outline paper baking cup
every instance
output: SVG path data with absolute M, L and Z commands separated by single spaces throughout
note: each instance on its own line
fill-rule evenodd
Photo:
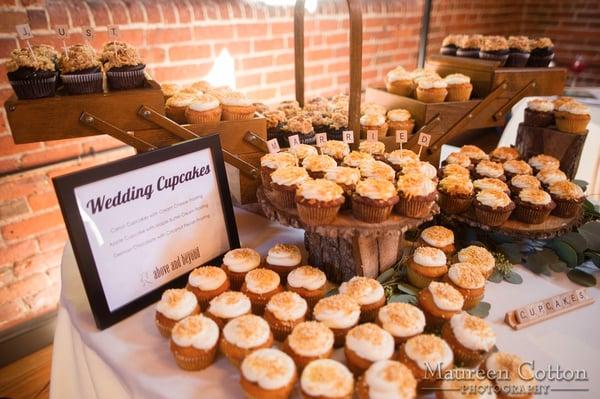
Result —
M 34 99 L 52 96 L 55 94 L 57 74 L 56 72 L 54 76 L 47 78 L 34 78 L 19 80 L 10 80 L 10 83 L 14 91 L 19 99 Z
M 114 71 L 110 70 L 106 72 L 108 86 L 110 90 L 124 90 L 138 88 L 143 86 L 146 80 L 145 73 L 144 74 L 145 67 L 140 69 L 135 70 L 121 71 Z
M 527 62 L 527 67 L 547 67 L 554 57 L 554 53 L 551 54 L 542 56 L 531 54 Z
M 185 111 L 185 118 L 188 123 L 193 124 L 204 124 L 216 122 L 219 122 L 221 118 L 222 112 L 221 108 L 218 107 L 211 110 L 203 111 L 198 111 L 192 110 L 188 108 Z
M 428 286 L 432 281 L 436 280 L 436 279 L 425 276 L 422 275 L 414 271 L 411 267 L 407 267 L 407 277 L 410 283 L 416 287 L 419 288 L 424 288 Z
M 328 224 L 332 222 L 336 217 L 341 206 L 341 204 L 337 206 L 329 207 L 317 207 L 304 205 L 300 203 L 296 203 L 297 208 L 300 219 L 305 223 L 311 225 L 319 225 Z
M 485 295 L 475 296 L 477 297 L 467 296 L 463 295 L 464 300 L 463 309 L 465 310 L 469 310 L 475 307 L 480 303 L 484 296 Z
M 203 351 L 196 356 L 185 356 L 175 353 L 173 353 L 176 363 L 181 369 L 189 371 L 195 371 L 205 369 L 213 363 L 216 356 L 217 350 L 216 344 L 214 347 L 207 351 Z
M 505 64 L 506 67 L 525 67 L 527 64 L 528 60 L 530 57 L 530 53 L 529 53 L 510 52 L 507 60 Z
M 551 208 L 537 209 L 525 206 L 518 204 L 514 211 L 514 217 L 520 221 L 530 224 L 538 224 L 542 223 L 546 220 L 550 213 L 552 209 Z
M 272 200 L 277 207 L 291 209 L 296 207 L 295 199 L 295 190 L 281 190 L 274 187 L 270 192 L 269 198 Z
M 356 200 L 352 199 L 352 212 L 354 217 L 359 220 L 368 223 L 380 223 L 386 220 L 390 215 L 394 205 L 390 205 L 385 207 L 379 207 L 368 205 Z
M 255 108 L 252 106 L 234 106 L 222 105 L 222 120 L 226 121 L 241 120 L 246 120 L 253 119 L 255 111 Z
M 501 211 L 489 211 L 476 206 L 474 207 L 475 215 L 477 220 L 481 223 L 485 224 L 489 226 L 499 226 L 503 224 L 510 216 L 513 210 Z
M 576 216 L 582 204 L 580 202 L 565 200 L 561 200 L 556 198 L 552 198 L 556 204 L 556 208 L 552 212 L 553 215 L 564 218 L 568 218 Z
M 509 55 L 508 53 L 504 54 L 489 53 L 487 52 L 480 51 L 479 54 L 479 58 L 482 59 L 494 61 L 499 61 L 500 63 L 500 67 L 504 66 L 507 60 Z
M 447 89 L 448 93 L 444 101 L 452 102 L 463 101 L 469 101 L 473 87 L 469 82 L 468 84 L 448 85 Z
M 479 366 L 483 362 L 485 351 L 482 355 L 480 352 L 468 350 L 468 349 L 457 343 L 457 339 L 451 329 L 450 323 L 447 322 L 442 325 L 441 337 L 446 341 L 453 351 L 456 363 L 462 367 L 475 368 Z
M 448 92 L 447 89 L 443 88 L 422 89 L 417 86 L 416 93 L 417 100 L 427 103 L 439 103 L 444 102 Z
M 95 72 L 97 73 L 81 74 L 64 74 L 60 76 L 66 91 L 71 94 L 82 94 L 99 93 L 103 92 L 103 76 L 102 72 Z
M 167 105 L 165 108 L 165 112 L 167 117 L 172 120 L 180 124 L 184 124 L 186 123 L 186 119 L 185 112 L 187 107 L 176 107 Z
M 589 115 L 577 115 L 562 111 L 555 111 L 555 121 L 557 128 L 561 131 L 566 133 L 581 134 L 585 134 L 587 129 L 588 124 L 591 119 Z
M 400 201 L 395 205 L 396 212 L 403 216 L 406 216 L 412 218 L 420 218 L 425 217 L 429 215 L 434 201 L 425 201 L 413 200 L 406 198 L 400 198 Z
M 448 195 L 441 191 L 439 193 L 439 199 L 438 201 L 441 211 L 446 214 L 459 214 L 464 212 L 468 210 L 473 200 L 473 197 L 465 198 L 457 197 L 453 197 Z
M 386 88 L 388 92 L 402 96 L 409 97 L 412 93 L 414 89 L 414 84 L 412 80 L 399 80 L 401 81 L 386 82 Z

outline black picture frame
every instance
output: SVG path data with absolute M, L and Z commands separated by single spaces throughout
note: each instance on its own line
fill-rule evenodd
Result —
M 73 250 L 96 325 L 100 329 L 104 329 L 120 321 L 159 300 L 165 289 L 184 286 L 189 273 L 185 273 L 124 305 L 111 311 L 109 307 L 80 213 L 77 208 L 75 193 L 77 187 L 146 167 L 205 149 L 210 149 L 221 202 L 230 249 L 239 248 L 240 244 L 225 168 L 219 137 L 217 134 L 191 140 L 175 145 L 143 153 L 54 178 L 53 182 Z M 203 262 L 207 264 L 219 264 L 224 253 L 215 258 Z

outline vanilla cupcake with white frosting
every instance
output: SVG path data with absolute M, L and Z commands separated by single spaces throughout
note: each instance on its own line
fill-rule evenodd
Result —
M 376 113 L 372 113 L 364 114 L 360 117 L 361 135 L 362 138 L 368 138 L 367 131 L 377 131 L 378 140 L 386 136 L 388 130 L 388 126 L 386 122 L 385 112 L 382 114 Z
M 408 162 L 402 166 L 400 174 L 405 175 L 416 173 L 422 174 L 429 178 L 433 181 L 437 183 L 438 179 L 437 178 L 437 169 L 431 163 L 423 161 L 416 161 L 412 162 Z
M 443 226 L 430 226 L 422 231 L 417 245 L 436 248 L 442 251 L 446 256 L 448 258 L 454 254 L 455 250 L 455 239 L 453 231 Z
M 411 114 L 408 110 L 404 109 L 393 109 L 387 112 L 388 135 L 395 136 L 398 130 L 406 132 L 406 138 L 410 137 L 413 133 L 415 125 L 415 122 Z
M 520 399 L 530 399 L 536 396 L 536 392 L 537 381 L 530 365 L 532 362 L 526 362 L 516 355 L 505 352 L 494 352 L 485 360 L 484 367 L 487 372 L 497 377 L 494 381 L 499 393 L 502 397 Z
M 504 175 L 504 169 L 502 164 L 488 160 L 482 160 L 475 166 L 475 176 L 477 179 L 484 178 L 495 178 L 500 180 L 505 181 L 506 179 Z
M 320 225 L 332 223 L 335 219 L 343 203 L 345 202 L 344 191 L 339 185 L 329 180 L 318 178 L 320 179 L 310 180 L 305 182 L 298 187 L 295 199 L 299 217 L 302 222 L 308 225 Z
M 512 194 L 517 196 L 521 190 L 526 188 L 535 189 L 541 189 L 541 182 L 534 176 L 530 174 L 525 175 L 516 175 L 511 178 L 509 182 L 509 186 Z
M 557 216 L 566 218 L 575 216 L 580 210 L 585 199 L 585 195 L 581 187 L 574 183 L 567 181 L 561 181 L 551 184 L 548 190 L 553 200 L 556 204 L 556 207 L 552 213 Z
M 576 101 L 572 101 L 564 104 L 554 111 L 554 115 L 557 128 L 563 132 L 577 134 L 586 134 L 588 125 L 591 119 L 589 107 Z
M 407 164 L 414 162 L 419 161 L 418 155 L 412 151 L 407 149 L 398 149 L 386 154 L 386 160 L 395 170 L 399 171 Z
M 252 119 L 256 110 L 255 106 L 253 105 L 253 101 L 242 93 L 233 91 L 233 92 L 223 94 L 219 99 L 221 103 L 223 120 L 227 121 L 232 120 L 243 120 Z
M 283 291 L 283 289 L 280 276 L 272 270 L 264 268 L 259 268 L 249 271 L 246 275 L 241 290 L 250 300 L 253 313 L 258 315 L 262 315 L 266 304 L 273 295 Z
M 314 146 L 307 144 L 299 144 L 289 149 L 288 151 L 293 154 L 297 157 L 300 163 L 308 156 L 311 155 L 318 155 L 318 151 L 317 150 Z
M 358 324 L 360 316 L 360 305 L 353 299 L 347 295 L 337 294 L 321 299 L 315 306 L 313 310 L 313 319 L 321 322 L 331 329 L 334 334 L 335 340 L 335 347 L 343 346 L 347 332 L 352 328 Z
M 507 184 L 503 181 L 499 179 L 493 178 L 483 178 L 474 180 L 473 183 L 474 189 L 478 192 L 484 190 L 496 190 L 501 191 L 507 194 L 510 194 L 510 190 Z
M 438 328 L 446 321 L 450 319 L 453 315 L 462 311 L 464 304 L 464 298 L 460 292 L 450 284 L 442 282 L 432 281 L 429 286 L 420 290 L 417 296 L 418 303 L 425 315 L 428 328 Z
M 356 388 L 359 399 L 416 399 L 417 382 L 409 368 L 400 362 L 391 360 L 381 360 L 372 364 L 364 374 L 358 378 Z
M 374 320 L 379 309 L 385 304 L 386 300 L 383 286 L 375 279 L 359 276 L 355 276 L 348 281 L 341 284 L 338 291 L 353 298 L 361 306 L 361 313 L 360 322 L 369 322 Z
M 334 140 L 328 140 L 320 146 L 320 149 L 322 154 L 330 156 L 338 162 L 338 164 L 341 163 L 345 156 L 350 153 L 350 148 L 348 144 L 342 141 Z
M 261 257 L 259 253 L 253 249 L 249 248 L 238 248 L 228 251 L 223 258 L 223 263 L 221 267 L 230 280 L 231 288 L 235 290 L 239 290 L 243 284 L 245 276 L 249 271 L 259 267 L 261 264 Z
M 376 160 L 366 160 L 361 162 L 359 166 L 361 177 L 366 179 L 369 178 L 375 178 L 387 180 L 393 183 L 395 176 L 395 172 L 393 168 L 389 165 L 384 162 Z
M 369 161 L 374 160 L 373 156 L 368 153 L 364 152 L 356 151 L 352 151 L 347 155 L 345 156 L 342 162 L 342 166 L 356 168 L 358 168 L 363 161 Z
M 214 123 L 220 121 L 222 112 L 221 106 L 219 100 L 215 97 L 209 94 L 203 94 L 196 97 L 187 107 L 185 111 L 185 116 L 188 123 L 193 124 L 201 124 Z
M 467 155 L 470 159 L 472 164 L 475 165 L 480 161 L 485 159 L 489 159 L 489 156 L 480 148 L 474 145 L 463 145 L 459 151 L 462 154 Z
M 260 162 L 260 170 L 261 182 L 266 188 L 270 188 L 271 178 L 271 174 L 276 170 L 283 167 L 294 166 L 298 166 L 298 159 L 293 153 L 287 152 L 280 152 L 276 153 L 270 153 L 265 155 L 261 157 Z
M 440 249 L 427 246 L 421 246 L 416 248 L 411 259 L 408 261 L 407 268 L 407 276 L 410 283 L 419 288 L 427 287 L 431 281 L 439 279 L 448 272 L 447 259 L 445 253 Z
M 423 333 L 426 323 L 424 314 L 420 309 L 413 305 L 406 303 L 390 303 L 379 309 L 376 320 L 376 323 L 392 335 L 396 344 L 400 344 L 406 341 L 407 339 L 417 335 Z
M 335 159 L 328 155 L 309 155 L 303 160 L 302 165 L 307 171 L 311 177 L 317 179 L 323 178 L 327 170 L 328 170 L 338 165 Z
M 510 181 L 514 176 L 519 175 L 530 175 L 534 172 L 531 167 L 526 161 L 520 160 L 515 159 L 513 160 L 508 160 L 503 163 L 503 167 L 507 180 Z
M 285 398 L 289 397 L 298 378 L 296 368 L 292 359 L 286 354 L 278 349 L 264 348 L 255 351 L 248 355 L 243 361 L 240 368 L 240 384 L 247 398 Z
M 161 300 L 156 304 L 155 323 L 160 333 L 164 337 L 170 337 L 172 329 L 178 321 L 186 317 L 200 313 L 200 307 L 195 295 L 191 292 L 185 289 L 168 289 L 162 293 Z
M 391 334 L 377 325 L 372 323 L 365 323 L 352 328 L 347 334 L 344 349 L 347 364 L 349 368 L 356 376 L 360 375 L 374 363 L 378 361 L 391 359 L 394 354 L 395 343 Z
M 486 279 L 493 273 L 495 266 L 495 258 L 487 249 L 481 246 L 471 245 L 460 250 L 457 254 L 456 258 L 458 262 L 465 263 L 475 266 Z
M 544 187 L 548 187 L 555 183 L 562 181 L 567 181 L 568 179 L 565 173 L 558 169 L 544 169 L 536 174 L 536 178 L 541 182 Z
M 283 344 L 282 350 L 288 354 L 294 361 L 300 370 L 312 361 L 331 357 L 333 352 L 334 338 L 333 332 L 324 324 L 317 321 L 308 321 L 297 324 L 293 329 L 290 335 L 288 335 Z
M 302 255 L 299 248 L 295 245 L 279 243 L 269 249 L 266 260 L 266 267 L 278 273 L 284 282 L 289 273 L 295 268 L 301 265 L 302 259 Z
M 230 284 L 226 274 L 221 268 L 213 266 L 203 266 L 193 270 L 188 277 L 188 282 L 186 288 L 192 292 L 195 295 L 202 310 L 206 309 L 210 300 L 229 289 Z
M 276 340 L 280 341 L 284 341 L 285 339 L 295 326 L 306 320 L 308 312 L 308 306 L 306 300 L 294 292 L 281 292 L 272 296 L 269 300 L 265 308 L 264 317 L 269 324 Z
M 399 353 L 399 360 L 410 369 L 417 381 L 422 382 L 433 382 L 437 380 L 439 375 L 444 375 L 445 372 L 453 367 L 454 357 L 452 350 L 448 344 L 442 339 L 434 335 L 426 334 L 421 334 L 406 341 L 401 347 Z
M 535 175 L 539 172 L 544 169 L 560 169 L 560 162 L 557 158 L 547 155 L 543 154 L 539 154 L 531 157 L 528 161 L 529 165 L 533 168 Z
M 219 334 L 219 328 L 213 320 L 199 314 L 186 317 L 175 324 L 171 334 L 170 349 L 178 366 L 185 370 L 201 370 L 207 367 L 213 363 L 216 357 Z
M 329 359 L 318 359 L 308 364 L 302 372 L 300 380 L 300 391 L 303 398 L 308 399 L 351 399 L 354 391 L 354 380 L 353 375 L 346 366 L 337 361 Z
M 214 320 L 220 328 L 223 328 L 226 323 L 230 320 L 251 313 L 251 304 L 249 298 L 241 292 L 233 291 L 226 291 L 211 300 L 205 314 L 208 317 Z
M 516 207 L 514 213 L 516 219 L 529 224 L 539 224 L 544 222 L 548 217 L 551 212 L 556 206 L 550 195 L 546 192 L 540 189 L 530 188 L 526 188 L 521 190 L 515 198 Z
M 445 160 L 443 164 L 456 164 L 468 169 L 472 167 L 471 158 L 470 159 L 469 154 L 470 153 L 457 151 L 450 154 L 448 156 Z
M 398 177 L 396 185 L 398 192 L 399 200 L 395 208 L 397 213 L 403 216 L 414 218 L 423 218 L 429 216 L 437 196 L 436 184 L 432 180 L 422 173 L 410 173 L 412 174 L 402 175 Z
M 477 367 L 483 360 L 485 356 L 494 346 L 496 342 L 496 335 L 490 325 L 484 320 L 465 312 L 461 312 L 453 316 L 442 328 L 442 337 L 449 345 L 452 349 L 456 360 L 465 366 L 470 367 Z
M 466 262 L 460 263 L 461 262 L 451 265 L 445 279 L 445 281 L 449 283 L 460 292 L 464 299 L 464 303 L 463 308 L 467 310 L 476 307 L 483 298 L 486 279 L 476 266 Z
M 360 142 L 359 147 L 359 152 L 366 153 L 371 155 L 377 160 L 382 160 L 384 156 L 385 150 L 385 143 L 378 141 L 372 141 L 366 140 Z
M 273 343 L 273 335 L 267 322 L 259 316 L 248 314 L 240 316 L 228 321 L 223 328 L 219 345 L 221 351 L 233 365 L 239 367 L 244 358 L 254 351 L 263 348 L 270 348 Z
M 352 198 L 352 214 L 356 219 L 366 223 L 380 223 L 386 220 L 390 215 L 394 206 L 398 201 L 398 196 L 393 184 L 389 181 L 381 178 L 367 178 L 356 184 L 356 188 Z M 381 161 L 373 161 L 368 164 L 375 163 Z
M 492 382 L 483 375 L 480 370 L 464 368 L 455 368 L 448 371 L 441 382 L 440 387 L 440 399 L 465 399 L 465 397 L 469 399 L 496 399 L 496 394 Z
M 450 75 L 445 76 L 444 80 L 447 84 L 447 89 L 448 93 L 445 101 L 469 101 L 473 87 L 470 81 L 470 77 L 466 75 L 458 73 L 448 74 Z
M 186 111 L 188 106 L 196 99 L 199 94 L 195 93 L 191 93 L 177 92 L 166 100 L 165 105 L 165 113 L 168 118 L 180 124 L 184 124 L 187 122 L 186 117 Z
M 449 164 L 444 167 L 444 174 L 452 168 L 459 168 L 465 172 L 451 174 L 443 178 L 438 184 L 438 192 L 439 194 L 438 203 L 442 212 L 446 214 L 459 214 L 467 211 L 470 207 L 474 197 L 474 187 L 473 183 L 469 178 L 469 171 L 456 164 Z
M 306 265 L 293 269 L 288 275 L 286 289 L 297 293 L 306 300 L 309 306 L 309 313 L 311 313 L 313 306 L 327 293 L 327 279 L 324 272 L 314 267 Z
M 448 94 L 448 83 L 446 80 L 436 77 L 426 77 L 418 81 L 416 89 L 416 96 L 417 100 L 427 103 L 439 103 L 444 102 Z
M 415 86 L 412 75 L 408 72 L 402 67 L 398 66 L 386 74 L 385 83 L 387 91 L 394 94 L 407 97 L 411 95 L 413 91 Z

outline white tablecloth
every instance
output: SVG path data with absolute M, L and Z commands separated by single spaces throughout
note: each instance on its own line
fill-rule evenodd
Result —
M 178 369 L 169 352 L 167 341 L 160 336 L 154 325 L 154 308 L 149 307 L 104 331 L 97 331 L 93 321 L 70 245 L 66 246 L 62 268 L 63 289 L 54 344 L 50 397 L 55 399 L 84 398 L 88 399 L 165 398 L 242 398 L 238 382 L 238 372 L 222 357 L 209 369 L 198 372 L 188 372 Z M 598 339 L 600 328 L 600 302 L 519 331 L 514 331 L 503 323 L 504 314 L 510 309 L 579 287 L 569 281 L 564 274 L 554 274 L 550 277 L 535 275 L 521 267 L 516 267 L 525 280 L 522 285 L 487 283 L 485 300 L 493 304 L 487 320 L 492 323 L 498 337 L 497 344 L 500 349 L 516 353 L 526 359 L 535 360 L 536 369 L 559 366 L 563 369 L 585 369 L 589 374 L 589 382 L 574 383 L 546 382 L 553 388 L 589 388 L 591 392 L 569 393 L 551 392 L 550 398 L 600 398 L 600 347 Z M 301 230 L 286 228 L 253 214 L 237 209 L 236 216 L 242 244 L 257 248 L 263 255 L 275 242 L 288 242 L 302 246 L 303 234 Z M 591 296 L 598 297 L 600 290 L 596 287 L 590 289 Z M 335 356 L 342 360 L 341 350 Z

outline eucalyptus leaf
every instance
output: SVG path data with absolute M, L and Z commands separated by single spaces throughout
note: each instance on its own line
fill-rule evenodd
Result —
M 572 281 L 580 285 L 587 287 L 594 287 L 597 283 L 596 278 L 592 275 L 580 269 L 575 268 L 570 270 L 567 274 L 568 278 Z
M 414 295 L 404 294 L 395 294 L 397 295 L 393 295 L 389 298 L 388 303 L 393 303 L 398 302 L 403 303 L 407 303 L 415 305 L 417 304 L 417 300 L 415 296 Z
M 417 296 L 419 289 L 409 284 L 401 282 L 400 281 L 397 285 L 398 290 L 399 290 L 407 294 L 413 295 Z
M 495 270 L 494 271 L 488 278 L 488 281 L 496 283 L 500 283 L 504 278 L 502 274 L 499 271 Z
M 587 181 L 582 180 L 578 179 L 575 179 L 571 181 L 580 187 L 583 191 L 587 191 L 586 190 L 589 184 Z
M 327 297 L 335 295 L 339 293 L 337 286 L 336 288 L 334 288 L 329 291 L 325 294 L 325 297 Z
M 504 243 L 497 246 L 498 250 L 504 254 L 504 255 L 511 264 L 518 264 L 522 262 L 522 255 L 520 245 L 516 243 Z
M 558 259 L 556 255 L 553 251 L 549 249 L 545 249 L 545 250 L 533 253 L 526 258 L 524 265 L 533 272 L 537 274 L 541 274 L 550 275 L 550 271 L 547 266 L 548 263 L 555 261 Z M 547 253 L 550 251 L 551 255 Z
M 521 284 L 523 281 L 522 277 L 517 273 L 515 271 L 511 271 L 509 275 L 504 276 L 504 280 L 512 284 Z
M 482 301 L 475 307 L 469 310 L 466 312 L 472 315 L 483 319 L 487 317 L 491 308 L 491 304 L 487 302 Z
M 582 254 L 588 247 L 587 241 L 584 236 L 578 233 L 574 232 L 569 232 L 557 238 L 557 240 L 563 241 L 571 246 L 578 254 Z
M 578 229 L 579 233 L 586 239 L 588 248 L 593 250 L 600 251 L 600 221 L 592 221 L 585 224 Z
M 389 269 L 385 271 L 377 277 L 377 281 L 378 281 L 381 283 L 383 283 L 387 281 L 391 278 L 396 274 L 396 270 L 393 268 L 389 268 Z
M 584 253 L 585 257 L 591 260 L 595 266 L 600 268 L 600 254 L 596 252 L 589 250 Z
M 565 262 L 568 266 L 572 268 L 578 266 L 578 258 L 576 250 L 569 244 L 565 242 L 558 239 L 554 239 L 549 243 L 549 247 L 553 249 L 560 259 Z
M 559 261 L 553 262 L 548 264 L 548 266 L 552 271 L 560 273 L 568 270 L 568 267 L 566 263 L 562 261 L 558 260 Z

